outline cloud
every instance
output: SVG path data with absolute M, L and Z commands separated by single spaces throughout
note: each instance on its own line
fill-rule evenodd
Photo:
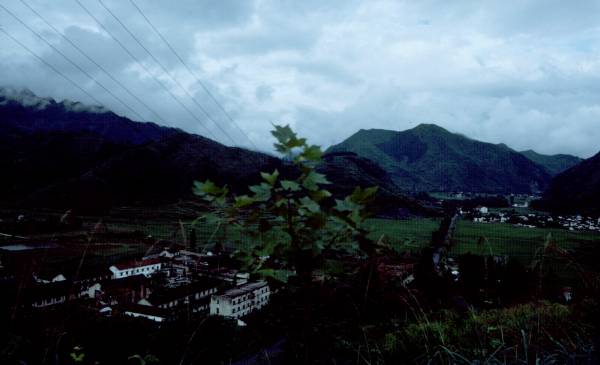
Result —
M 227 1 L 136 2 L 170 42 L 203 83 L 191 76 L 128 1 L 104 0 L 105 4 L 118 16 L 165 67 L 175 83 L 96 1 L 83 2 L 150 71 L 150 75 L 117 45 L 87 14 L 72 1 L 47 2 L 27 0 L 31 5 L 159 114 L 160 119 L 99 71 L 17 0 L 5 5 L 147 119 L 213 137 L 224 143 L 272 150 L 268 132 L 272 122 L 289 123 L 315 143 L 326 145 L 339 142 L 361 128 L 407 129 L 421 122 L 436 123 L 453 131 L 494 143 L 503 142 L 516 149 L 534 149 L 543 153 L 573 153 L 587 158 L 600 149 L 600 23 L 597 17 L 600 4 L 594 1 L 580 1 L 566 6 L 561 1 L 526 0 L 518 3 L 466 1 L 277 1 L 271 0 Z M 0 33 L 0 78 L 8 85 L 28 88 L 40 95 L 92 102 L 78 91 Z M 137 119 L 132 113 L 0 9 L 2 26 L 113 110 Z M 206 87 L 222 104 L 244 133 L 240 132 L 205 92 Z M 186 95 L 191 93 L 210 118 Z M 180 102 L 195 115 L 189 115 Z

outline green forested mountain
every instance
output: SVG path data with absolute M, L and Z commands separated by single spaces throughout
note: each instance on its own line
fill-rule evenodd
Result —
M 540 154 L 532 150 L 528 150 L 519 152 L 534 162 L 545 167 L 548 172 L 552 175 L 556 175 L 576 165 L 582 161 L 582 159 L 578 157 L 570 155 L 565 154 L 547 155 Z
M 361 130 L 339 144 L 329 148 L 327 152 L 352 152 L 376 162 L 389 174 L 397 185 L 406 190 L 425 191 L 463 191 L 497 193 L 534 193 L 543 191 L 547 187 L 552 175 L 542 166 L 504 145 L 498 145 L 477 141 L 458 134 L 452 133 L 436 125 L 430 124 L 422 124 L 414 128 L 402 132 L 377 129 Z
M 540 207 L 554 211 L 559 212 L 590 214 L 600 214 L 600 152 L 594 156 L 569 169 L 558 175 L 553 179 L 548 189 L 544 194 L 542 200 L 538 203 Z

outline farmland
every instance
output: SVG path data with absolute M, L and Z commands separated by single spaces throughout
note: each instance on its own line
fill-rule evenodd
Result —
M 180 210 L 170 208 L 163 210 L 139 210 L 115 213 L 105 217 L 86 216 L 82 217 L 82 225 L 76 229 L 64 230 L 56 232 L 44 232 L 28 235 L 29 239 L 38 242 L 56 242 L 60 245 L 55 248 L 15 253 L 2 252 L 4 264 L 34 262 L 38 265 L 50 268 L 63 265 L 76 266 L 82 263 L 87 266 L 103 266 L 107 263 L 141 256 L 158 240 L 165 240 L 184 244 L 188 242 L 193 220 L 197 213 L 186 211 L 184 215 Z M 569 249 L 574 248 L 581 243 L 600 242 L 600 233 L 581 232 L 550 228 L 534 228 L 518 227 L 508 224 L 484 224 L 460 219 L 452 240 L 453 244 L 450 254 L 455 257 L 468 252 L 481 255 L 506 255 L 517 258 L 524 263 L 529 263 L 538 249 L 542 247 L 549 233 L 559 247 Z M 398 252 L 418 252 L 424 247 L 430 244 L 432 232 L 438 229 L 440 222 L 438 218 L 415 218 L 396 220 L 375 218 L 367 221 L 367 226 L 371 232 L 370 238 L 377 240 L 383 235 L 392 248 Z M 245 236 L 236 226 L 230 226 L 225 229 L 199 221 L 193 225 L 197 238 L 196 249 L 212 249 L 214 243 L 218 241 L 223 242 L 233 248 L 240 244 L 252 244 L 253 238 Z M 60 217 L 60 212 L 32 213 L 39 217 Z M 12 241 L 6 237 L 1 237 L 0 244 L 8 244 Z M 98 221 L 102 223 L 103 232 L 95 232 Z
M 552 240 L 560 247 L 564 249 L 571 249 L 582 243 L 600 242 L 600 233 L 571 231 L 555 228 L 537 228 L 519 227 L 509 224 L 494 223 L 490 224 L 460 220 L 453 237 L 453 244 L 452 253 L 456 255 L 464 253 L 506 255 L 528 261 L 535 255 L 537 249 L 543 246 L 548 235 L 551 234 Z M 478 244 L 482 236 L 488 243 Z

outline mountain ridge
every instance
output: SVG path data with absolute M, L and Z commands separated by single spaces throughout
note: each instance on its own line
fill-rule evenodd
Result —
M 541 200 L 536 202 L 536 207 L 543 209 L 561 213 L 572 213 L 600 215 L 600 151 L 597 154 L 589 158 L 557 175 L 543 195 Z
M 260 171 L 272 171 L 277 168 L 284 175 L 294 174 L 282 160 L 265 153 L 227 146 L 202 136 L 147 122 L 135 122 L 100 107 L 71 102 L 57 102 L 49 98 L 41 98 L 28 91 L 7 95 L 6 90 L 0 92 L 0 169 L 12 172 L 0 182 L 0 201 L 4 206 L 25 207 L 48 207 L 104 210 L 114 206 L 167 204 L 191 197 L 192 181 L 209 179 L 219 184 L 228 184 L 233 193 L 247 193 L 247 186 L 260 180 Z M 335 197 L 339 198 L 351 187 L 374 183 L 381 186 L 382 199 L 386 201 L 409 202 L 385 176 L 374 176 L 378 171 L 368 162 L 352 161 L 353 173 L 345 175 L 346 166 L 339 165 L 350 161 L 327 161 L 325 158 L 320 170 L 345 178 L 339 185 L 335 180 L 330 189 Z
M 468 191 L 486 193 L 506 193 L 510 192 L 539 193 L 549 184 L 551 175 L 544 167 L 532 161 L 523 155 L 507 147 L 479 141 L 449 131 L 435 124 L 420 124 L 414 128 L 403 131 L 393 131 L 382 129 L 362 129 L 339 144 L 330 147 L 326 152 L 353 152 L 377 162 L 392 176 L 395 183 L 406 190 L 431 191 Z
M 574 166 L 583 161 L 584 160 L 576 156 L 565 154 L 557 154 L 549 155 L 541 154 L 533 150 L 529 149 L 530 150 L 520 151 L 518 152 L 522 154 L 528 158 L 532 161 L 537 163 L 543 166 L 554 176 Z

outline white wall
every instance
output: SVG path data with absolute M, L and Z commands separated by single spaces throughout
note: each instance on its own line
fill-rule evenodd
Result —
M 251 292 L 234 297 L 227 295 L 216 295 L 211 298 L 210 307 L 210 314 L 235 318 L 240 318 L 256 310 L 258 310 L 265 306 L 268 302 L 270 297 L 270 290 L 267 284 L 265 286 L 258 288 Z

